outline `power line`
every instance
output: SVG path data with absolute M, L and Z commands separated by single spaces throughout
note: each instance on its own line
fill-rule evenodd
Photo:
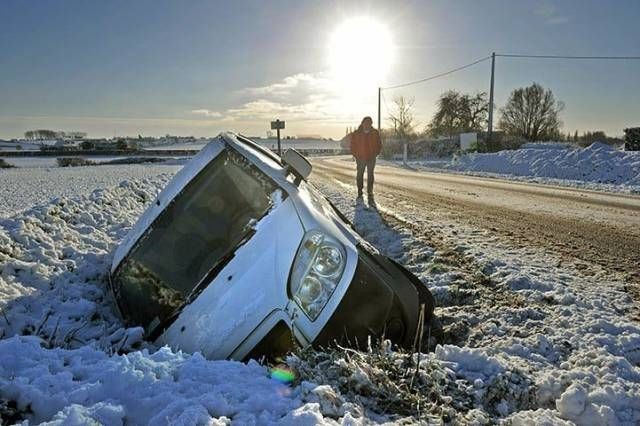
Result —
M 516 54 L 496 54 L 496 57 L 523 58 L 548 59 L 566 59 L 589 60 L 640 60 L 640 56 L 581 56 L 559 55 L 538 55 Z
M 383 87 L 381 88 L 382 90 L 393 89 L 404 87 L 424 82 L 442 77 L 470 67 L 477 64 L 487 60 L 491 58 L 491 56 L 487 56 L 471 63 L 458 67 L 442 73 L 425 78 L 418 80 L 414 81 L 393 86 Z
M 549 59 L 587 60 L 640 60 L 640 56 L 583 56 L 561 55 L 541 55 L 519 54 L 500 54 L 496 53 L 495 57 L 516 58 Z M 382 90 L 393 89 L 404 87 L 421 83 L 442 77 L 470 67 L 477 64 L 485 61 L 491 58 L 491 56 L 487 56 L 485 57 L 473 62 L 436 75 L 421 79 L 388 87 L 381 87 Z
M 452 69 L 448 71 L 425 78 L 405 83 L 392 86 L 378 88 L 378 118 L 380 124 L 380 103 L 381 97 L 387 107 L 383 94 L 383 90 L 400 88 L 421 83 L 443 77 L 456 72 L 470 67 L 492 58 L 490 97 L 490 104 L 492 106 L 493 94 L 495 57 L 516 58 L 549 59 L 584 60 L 640 60 L 640 56 L 585 56 L 563 55 L 541 55 L 519 54 L 500 54 L 492 53 L 492 55 L 484 57 L 468 64 Z M 488 134 L 491 135 L 492 129 L 492 122 L 491 118 L 493 109 L 490 109 L 489 116 L 489 123 Z

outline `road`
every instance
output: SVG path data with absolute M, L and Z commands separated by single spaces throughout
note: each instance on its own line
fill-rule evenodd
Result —
M 588 274 L 589 264 L 597 265 L 629 282 L 628 291 L 640 302 L 640 196 L 598 192 L 570 188 L 453 174 L 412 170 L 388 164 L 377 164 L 376 169 L 376 199 L 382 201 L 387 208 L 393 208 L 393 203 L 410 203 L 435 220 L 443 218 L 482 229 L 487 229 L 515 242 L 519 246 L 536 245 L 560 254 L 562 258 L 583 266 Z M 321 157 L 312 160 L 313 170 L 312 178 L 355 185 L 355 165 L 349 157 Z

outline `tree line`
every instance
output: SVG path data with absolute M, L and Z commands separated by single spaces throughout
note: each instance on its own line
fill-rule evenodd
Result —
M 25 139 L 32 140 L 45 140 L 58 139 L 67 137 L 74 138 L 82 138 L 86 137 L 87 133 L 83 132 L 73 132 L 57 131 L 46 129 L 39 129 L 35 130 L 31 130 L 24 132 Z
M 487 93 L 483 92 L 472 94 L 450 90 L 443 93 L 437 100 L 435 112 L 423 132 L 419 132 L 413 111 L 414 99 L 401 96 L 394 99 L 394 106 L 388 117 L 393 127 L 387 131 L 402 140 L 411 140 L 420 135 L 435 138 L 451 138 L 461 133 L 485 131 L 488 126 L 489 104 Z M 534 82 L 531 86 L 516 89 L 511 92 L 504 106 L 498 109 L 498 119 L 495 125 L 497 131 L 510 138 L 529 141 L 572 140 L 571 134 L 563 134 L 561 130 L 563 125 L 560 115 L 564 108 L 564 103 L 556 99 L 551 89 L 546 88 Z M 572 139 L 577 142 L 591 142 L 598 140 L 611 143 L 619 140 L 607 137 L 603 132 L 586 132 L 580 137 L 576 131 Z

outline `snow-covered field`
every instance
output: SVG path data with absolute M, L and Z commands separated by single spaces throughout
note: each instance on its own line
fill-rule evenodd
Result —
M 595 143 L 584 149 L 576 149 L 566 144 L 558 143 L 526 144 L 519 150 L 507 150 L 494 153 L 476 153 L 466 154 L 456 157 L 447 164 L 439 165 L 425 163 L 424 167 L 441 167 L 447 170 L 475 175 L 499 177 L 532 182 L 562 185 L 617 192 L 640 193 L 640 152 L 628 152 L 615 150 L 611 146 L 600 143 Z
M 181 166 L 152 164 L 154 165 L 122 165 L 114 166 L 108 165 L 97 167 L 93 166 L 65 168 L 26 168 L 4 169 L 0 170 L 0 218 L 5 218 L 12 214 L 39 204 L 47 203 L 53 198 L 74 196 L 80 194 L 88 194 L 97 188 L 105 188 L 115 186 L 125 179 L 154 179 L 159 175 L 166 173 L 175 173 Z
M 18 170 L 0 170 L 0 271 L 0 410 L 5 424 L 27 419 L 32 423 L 83 424 L 95 421 L 105 424 L 358 424 L 399 420 L 375 401 L 375 377 L 386 374 L 376 365 L 349 369 L 357 355 L 351 354 L 309 369 L 304 357 L 288 359 L 299 379 L 289 386 L 271 378 L 269 369 L 254 362 L 213 361 L 143 343 L 140 329 L 124 329 L 114 312 L 105 281 L 114 248 L 178 167 L 151 166 L 85 167 L 74 169 L 31 169 L 32 179 Z M 593 276 L 541 249 L 509 246 L 490 233 L 443 222 L 428 222 L 410 205 L 379 200 L 381 213 L 354 203 L 353 188 L 330 182 L 318 182 L 321 188 L 355 224 L 356 229 L 384 253 L 406 264 L 434 292 L 445 331 L 445 342 L 432 353 L 420 355 L 416 381 L 433 384 L 432 403 L 420 408 L 422 421 L 486 424 L 507 421 L 517 424 L 561 424 L 564 420 L 584 424 L 638 424 L 640 420 L 640 326 L 629 318 L 633 304 L 620 280 L 596 269 Z M 384 353 L 389 360 L 400 360 L 400 354 Z
M 57 158 L 58 157 L 48 156 L 35 157 L 4 157 L 5 162 L 18 168 L 47 168 L 58 167 Z M 83 157 L 73 157 L 76 158 L 80 158 L 95 162 L 96 163 L 106 163 L 116 161 L 125 161 L 133 159 L 135 157 L 129 156 L 87 156 Z M 184 157 L 169 157 L 137 156 L 135 158 L 145 158 L 169 161 Z
M 17 143 L 11 142 L 0 142 L 0 151 L 7 150 L 7 151 L 24 150 L 39 150 L 41 145 L 39 143 L 21 142 Z

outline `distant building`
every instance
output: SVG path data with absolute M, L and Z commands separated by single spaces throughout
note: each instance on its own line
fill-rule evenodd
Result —
M 86 132 L 73 131 L 71 132 L 61 132 L 62 134 L 62 139 L 70 140 L 75 141 L 80 141 L 86 138 L 87 134 Z
M 478 134 L 475 132 L 471 132 L 469 133 L 463 133 L 459 135 L 459 148 L 464 151 L 471 149 L 475 144 L 477 147 L 478 138 Z
M 127 139 L 126 142 L 127 149 L 134 150 L 138 150 L 140 147 L 140 145 L 136 139 Z

